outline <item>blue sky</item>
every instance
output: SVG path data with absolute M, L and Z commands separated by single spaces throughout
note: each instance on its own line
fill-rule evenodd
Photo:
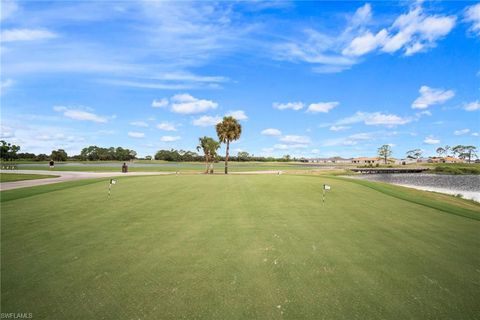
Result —
M 215 136 L 214 124 L 227 113 L 240 119 L 243 129 L 242 138 L 231 146 L 234 153 L 241 151 L 267 156 L 293 155 L 298 157 L 375 156 L 378 146 L 391 143 L 395 157 L 404 157 L 407 150 L 419 148 L 430 156 L 438 146 L 462 144 L 479 145 L 480 119 L 480 6 L 478 2 L 332 1 L 275 2 L 263 1 L 242 2 L 92 1 L 2 1 L 1 32 L 1 138 L 21 145 L 24 152 L 49 153 L 52 149 L 63 148 L 70 154 L 78 154 L 83 147 L 90 145 L 127 147 L 136 150 L 140 156 L 153 155 L 158 149 L 173 148 L 194 151 L 199 136 Z

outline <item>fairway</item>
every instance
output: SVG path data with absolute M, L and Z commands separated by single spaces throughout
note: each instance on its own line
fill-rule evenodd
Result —
M 85 183 L 44 186 L 25 191 L 21 189 L 2 192 L 1 229 L 1 312 L 30 312 L 34 319 L 478 319 L 480 315 L 480 205 L 446 196 L 434 198 L 437 207 L 428 205 L 431 195 L 418 191 L 402 194 L 403 199 L 396 196 L 402 189 L 390 185 L 389 194 L 355 182 L 322 176 L 173 175 L 149 177 L 120 177 L 108 198 L 108 179 Z M 322 186 L 325 182 L 332 187 L 322 205 Z

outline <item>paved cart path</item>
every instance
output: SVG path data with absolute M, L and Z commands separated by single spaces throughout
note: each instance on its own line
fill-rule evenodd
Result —
M 175 172 L 130 172 L 126 173 L 112 172 L 90 172 L 68 171 L 59 171 L 37 170 L 0 170 L 1 173 L 35 174 L 50 175 L 55 175 L 59 177 L 50 178 L 9 182 L 0 183 L 0 191 L 33 186 L 45 185 L 55 183 L 69 181 L 86 179 L 103 178 L 123 176 L 135 176 L 158 175 L 164 175 L 175 174 Z

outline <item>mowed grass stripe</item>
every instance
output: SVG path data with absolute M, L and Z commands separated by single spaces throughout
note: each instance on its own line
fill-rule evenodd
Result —
M 301 319 L 363 319 L 367 318 L 474 319 L 480 310 L 476 303 L 480 291 L 479 222 L 452 215 L 439 214 L 437 210 L 395 198 L 354 183 L 323 177 L 284 176 L 175 176 L 122 178 L 113 188 L 111 198 L 107 197 L 105 183 L 96 183 L 2 203 L 2 312 L 27 310 L 40 319 L 131 318 L 154 319 L 201 318 L 214 319 L 267 319 L 272 318 Z M 324 182 L 333 185 L 324 207 L 321 201 L 321 187 Z

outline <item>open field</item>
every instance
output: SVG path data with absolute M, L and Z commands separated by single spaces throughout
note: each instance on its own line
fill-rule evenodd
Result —
M 58 177 L 55 175 L 49 175 L 29 174 L 8 173 L 0 173 L 0 182 L 10 182 L 28 180 L 33 180 L 40 179 L 51 178 Z
M 412 190 L 405 194 L 402 188 L 369 182 L 354 182 L 339 178 L 288 175 L 276 176 L 181 176 L 121 177 L 113 188 L 112 197 L 107 197 L 107 180 L 85 180 L 2 192 L 1 231 L 2 286 L 1 291 L 2 312 L 32 312 L 34 319 L 193 319 L 323 319 L 476 319 L 480 313 L 480 255 L 480 205 L 460 199 Z M 324 206 L 321 201 L 321 189 L 323 182 L 332 185 Z

